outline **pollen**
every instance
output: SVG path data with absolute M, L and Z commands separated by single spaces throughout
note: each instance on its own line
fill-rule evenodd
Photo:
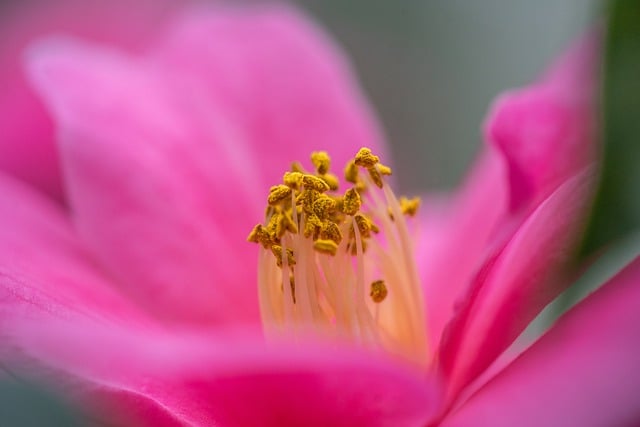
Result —
M 354 159 L 354 163 L 356 166 L 360 166 L 368 169 L 374 167 L 379 161 L 379 157 L 373 154 L 370 149 L 364 147 L 359 150 Z
M 330 158 L 328 154 L 324 151 L 319 151 L 311 153 L 311 161 L 316 169 L 316 172 L 320 175 L 324 175 L 329 171 L 330 163 Z
M 428 341 L 422 293 L 414 260 L 409 218 L 415 214 L 419 206 L 419 199 L 396 198 L 385 179 L 391 172 L 369 148 L 361 148 L 344 168 L 344 190 L 340 192 L 341 182 L 331 171 L 331 158 L 325 150 L 311 153 L 309 171 L 299 162 L 292 163 L 290 171 L 285 172 L 281 183 L 276 183 L 269 191 L 264 221 L 253 228 L 246 240 L 260 245 L 258 284 L 260 309 L 266 336 L 275 338 L 288 337 L 297 340 L 302 333 L 312 333 L 329 339 L 348 340 L 358 345 L 385 350 L 424 367 Z
M 388 292 L 385 284 L 383 280 L 377 280 L 371 283 L 371 289 L 370 294 L 371 298 L 375 303 L 379 303 L 383 301 L 386 297 Z
M 347 215 L 353 216 L 360 210 L 361 204 L 361 199 L 359 193 L 353 188 L 351 188 L 346 191 L 344 196 L 343 201 L 342 211 Z
M 268 198 L 268 204 L 271 206 L 275 205 L 289 197 L 291 193 L 291 189 L 286 185 L 279 185 L 271 187 L 270 192 Z

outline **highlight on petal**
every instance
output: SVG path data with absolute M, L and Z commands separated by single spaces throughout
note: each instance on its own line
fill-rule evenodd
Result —
M 247 230 L 261 211 L 261 199 L 257 196 L 255 159 L 250 155 L 242 134 L 226 117 L 223 111 L 203 93 L 190 90 L 143 59 L 136 59 L 116 51 L 69 40 L 60 39 L 43 42 L 31 50 L 30 69 L 32 80 L 56 119 L 60 137 L 60 151 L 73 218 L 79 233 L 104 267 L 119 280 L 125 292 L 157 316 L 169 321 L 208 322 L 219 320 L 259 321 L 255 284 L 255 263 L 245 257 L 253 249 L 244 240 Z
M 627 426 L 636 425 L 640 420 L 640 408 L 637 403 L 640 390 L 640 372 L 637 368 L 637 362 L 640 358 L 640 342 L 637 326 L 640 321 L 640 259 L 636 258 L 630 265 L 609 282 L 563 316 L 551 330 L 483 388 L 443 423 L 443 427 L 486 426 L 496 427 L 507 426 Z
M 486 369 L 502 351 L 506 349 L 534 317 L 565 288 L 570 281 L 569 275 L 564 269 L 572 253 L 572 248 L 581 225 L 582 214 L 589 197 L 593 172 L 587 168 L 563 184 L 524 221 L 503 248 L 496 251 L 488 260 L 481 270 L 464 299 L 459 302 L 458 311 L 443 334 L 440 352 L 440 368 L 448 383 L 450 399 Z
M 60 0 L 49 2 L 33 0 L 23 0 L 4 4 L 0 16 L 0 27 L 2 31 L 0 42 L 0 132 L 0 169 L 30 183 L 59 200 L 64 198 L 52 119 L 27 82 L 23 66 L 23 57 L 26 46 L 34 40 L 52 32 L 72 33 L 89 39 L 112 43 L 126 49 L 136 50 L 143 46 L 149 37 L 161 27 L 161 23 L 174 8 L 184 2 L 180 0 L 140 0 L 133 2 L 118 0 L 108 2 L 80 0 Z
M 491 109 L 485 127 L 485 136 L 487 141 L 501 150 L 508 165 L 508 176 L 511 188 L 509 202 L 511 211 L 528 210 L 545 198 L 559 185 L 594 159 L 596 150 L 595 141 L 596 122 L 595 99 L 597 84 L 599 34 L 590 34 L 578 43 L 545 74 L 539 82 L 524 88 L 507 92 L 498 97 Z
M 152 55 L 155 59 L 176 72 L 182 79 L 189 78 L 227 111 L 248 133 L 250 148 L 260 152 L 260 169 L 263 190 L 267 190 L 269 183 L 280 181 L 280 171 L 287 169 L 292 160 L 306 159 L 313 150 L 331 151 L 333 168 L 340 170 L 360 147 L 367 146 L 387 158 L 380 130 L 366 101 L 358 89 L 358 85 L 346 58 L 337 48 L 328 35 L 293 8 L 274 4 L 235 7 L 227 4 L 222 6 L 196 8 L 179 19 L 156 48 Z
M 18 329 L 18 336 L 12 343 L 31 359 L 50 366 L 76 381 L 70 392 L 95 411 L 97 420 L 131 423 L 125 425 L 158 426 L 178 425 L 201 426 L 271 426 L 296 425 L 319 426 L 424 426 L 438 404 L 435 387 L 418 373 L 403 367 L 388 359 L 352 350 L 324 347 L 318 343 L 301 346 L 280 345 L 276 348 L 265 346 L 260 337 L 239 330 L 227 335 L 171 335 L 163 333 L 86 324 L 81 328 L 62 323 L 53 323 L 41 328 L 28 323 Z

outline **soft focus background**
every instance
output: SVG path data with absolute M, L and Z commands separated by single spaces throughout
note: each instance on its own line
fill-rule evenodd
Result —
M 395 169 L 403 191 L 451 187 L 458 183 L 471 161 L 481 138 L 480 126 L 491 100 L 502 90 L 526 84 L 536 77 L 569 43 L 600 15 L 600 3 L 595 0 L 485 0 L 481 1 L 453 0 L 416 1 L 412 0 L 297 0 L 326 26 L 353 59 L 362 84 L 379 114 L 392 145 L 396 163 L 403 166 Z
M 526 84 L 536 77 L 571 41 L 600 16 L 601 2 L 597 0 L 514 0 L 510 1 L 492 0 L 475 1 L 459 0 L 291 0 L 307 11 L 330 32 L 351 58 L 361 82 L 381 120 L 391 143 L 396 165 L 403 165 L 395 170 L 402 192 L 412 192 L 427 189 L 449 189 L 458 183 L 473 158 L 481 138 L 481 123 L 492 99 L 503 90 Z M 0 0 L 0 14 L 7 11 L 9 6 L 30 4 L 34 6 L 55 4 L 56 0 Z M 158 11 L 151 0 L 131 0 L 146 4 L 148 10 Z M 108 0 L 86 0 L 87 4 L 102 2 L 109 4 Z M 127 2 L 116 2 L 112 8 L 121 7 Z M 257 4 L 265 0 L 252 0 Z

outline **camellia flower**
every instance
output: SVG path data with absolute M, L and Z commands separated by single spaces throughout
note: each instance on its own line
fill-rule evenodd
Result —
M 593 137 L 594 40 L 585 40 L 533 85 L 504 95 L 495 103 L 486 125 L 486 147 L 465 184 L 449 201 L 437 204 L 424 196 L 420 214 L 416 200 L 395 198 L 381 136 L 344 60 L 320 30 L 284 6 L 218 7 L 187 9 L 155 34 L 153 43 L 141 53 L 127 53 L 111 45 L 59 37 L 41 40 L 26 51 L 27 77 L 53 120 L 64 192 L 39 191 L 10 149 L 2 155 L 12 174 L 30 183 L 0 174 L 0 327 L 2 364 L 22 375 L 50 382 L 108 425 L 189 426 L 281 425 L 390 426 L 634 425 L 638 419 L 640 341 L 633 325 L 640 319 L 640 261 L 636 261 L 567 314 L 551 330 L 512 361 L 507 350 L 537 313 L 566 287 L 573 275 L 564 268 L 580 226 L 592 179 Z M 312 160 L 290 169 L 293 160 Z

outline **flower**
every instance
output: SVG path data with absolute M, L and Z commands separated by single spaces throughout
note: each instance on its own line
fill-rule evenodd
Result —
M 396 426 L 619 425 L 637 420 L 635 399 L 640 383 L 635 365 L 640 348 L 634 327 L 640 312 L 639 259 L 560 320 L 555 327 L 504 369 L 494 363 L 536 314 L 568 284 L 563 270 L 590 187 L 593 42 L 588 40 L 535 85 L 500 97 L 486 125 L 487 147 L 463 188 L 443 209 L 431 211 L 427 196 L 417 262 L 424 288 L 429 347 L 420 367 L 392 354 L 302 334 L 294 341 L 265 342 L 261 331 L 256 288 L 255 248 L 242 239 L 260 217 L 270 183 L 277 183 L 292 160 L 305 158 L 310 152 L 331 151 L 334 164 L 344 164 L 364 145 L 386 159 L 379 130 L 357 89 L 345 61 L 324 34 L 297 13 L 281 6 L 212 7 L 186 11 L 158 34 L 149 48 L 137 55 L 112 47 L 64 37 L 44 40 L 27 51 L 28 76 L 54 122 L 64 180 L 65 208 L 24 182 L 0 174 L 0 324 L 2 361 L 21 373 L 56 382 L 107 423 L 158 426 L 181 425 L 392 425 Z M 492 365 L 498 371 L 489 383 L 479 376 Z

